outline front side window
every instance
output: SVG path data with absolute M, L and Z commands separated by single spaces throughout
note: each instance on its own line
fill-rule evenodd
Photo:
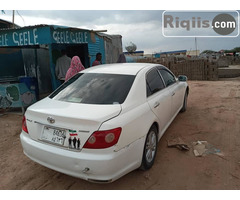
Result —
M 149 96 L 155 93 L 164 88 L 164 84 L 157 70 L 155 68 L 153 69 L 148 73 L 146 78 L 147 88 L 147 96 Z
M 174 84 L 176 81 L 175 77 L 170 73 L 166 70 L 162 70 L 164 69 L 158 71 L 161 73 L 161 74 L 166 85 L 167 86 Z
M 104 74 L 98 73 L 79 73 L 67 82 L 64 84 L 51 95 L 50 94 L 50 98 L 57 100 L 69 102 L 91 104 L 122 104 L 125 100 L 129 92 L 135 78 L 135 76 L 131 75 Z

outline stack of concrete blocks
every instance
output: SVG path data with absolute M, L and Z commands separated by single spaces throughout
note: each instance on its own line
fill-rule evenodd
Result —
M 205 62 L 205 73 L 208 73 L 206 74 L 205 74 L 207 79 L 205 80 L 209 80 L 214 81 L 218 80 L 218 67 L 216 63 Z
M 218 68 L 227 67 L 229 67 L 229 65 L 240 65 L 240 56 L 234 56 L 236 57 L 232 56 L 223 56 L 225 57 L 221 57 L 217 60 Z
M 231 65 L 240 65 L 240 56 L 236 56 L 238 57 L 234 57 L 231 63 Z
M 217 60 L 217 64 L 219 68 L 228 67 L 230 64 L 231 66 L 231 59 L 228 57 L 221 57 Z
M 171 63 L 169 67 L 169 68 L 176 76 L 181 75 L 185 75 L 187 76 L 189 80 L 206 80 L 205 69 L 204 62 L 201 60 L 186 60 L 185 62 L 177 63 Z
M 151 63 L 156 63 L 161 64 L 165 66 L 171 70 L 175 75 L 176 76 L 182 75 L 186 75 L 187 76 L 189 80 L 209 80 L 213 81 L 218 80 L 218 68 L 217 63 L 210 62 L 203 60 L 187 60 L 179 62 L 169 61 L 165 61 L 164 63 L 161 59 L 157 58 L 150 58 L 152 59 L 146 58 L 148 59 L 144 59 L 138 60 L 138 62 Z

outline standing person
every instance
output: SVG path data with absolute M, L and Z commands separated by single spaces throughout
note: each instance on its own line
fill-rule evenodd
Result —
M 101 53 L 97 53 L 96 55 L 96 59 L 95 60 L 92 64 L 92 66 L 94 66 L 102 64 L 102 60 L 101 62 L 102 58 L 102 54 Z
M 120 54 L 117 62 L 118 63 L 126 63 L 126 58 L 124 54 L 125 53 Z
M 61 55 L 61 57 L 57 59 L 55 70 L 55 73 L 57 77 L 60 81 L 62 83 L 64 83 L 66 73 L 69 68 L 69 67 L 71 63 L 71 58 L 66 55 L 66 50 L 62 49 L 64 50 L 61 50 L 62 57 Z
M 78 56 L 74 56 L 71 61 L 71 64 L 66 74 L 65 81 L 65 82 L 71 78 L 76 74 L 81 71 L 85 69 L 85 68 L 82 64 L 80 58 Z

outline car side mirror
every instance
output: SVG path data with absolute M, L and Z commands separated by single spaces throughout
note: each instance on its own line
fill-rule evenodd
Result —
M 187 76 L 183 75 L 179 75 L 178 78 L 179 81 L 182 82 L 186 82 L 187 80 Z

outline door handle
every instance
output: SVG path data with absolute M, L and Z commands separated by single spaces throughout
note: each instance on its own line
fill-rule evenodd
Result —
M 173 97 L 175 94 L 175 92 L 173 92 L 172 95 Z
M 155 108 L 156 108 L 161 104 L 159 102 L 155 102 L 154 107 Z

